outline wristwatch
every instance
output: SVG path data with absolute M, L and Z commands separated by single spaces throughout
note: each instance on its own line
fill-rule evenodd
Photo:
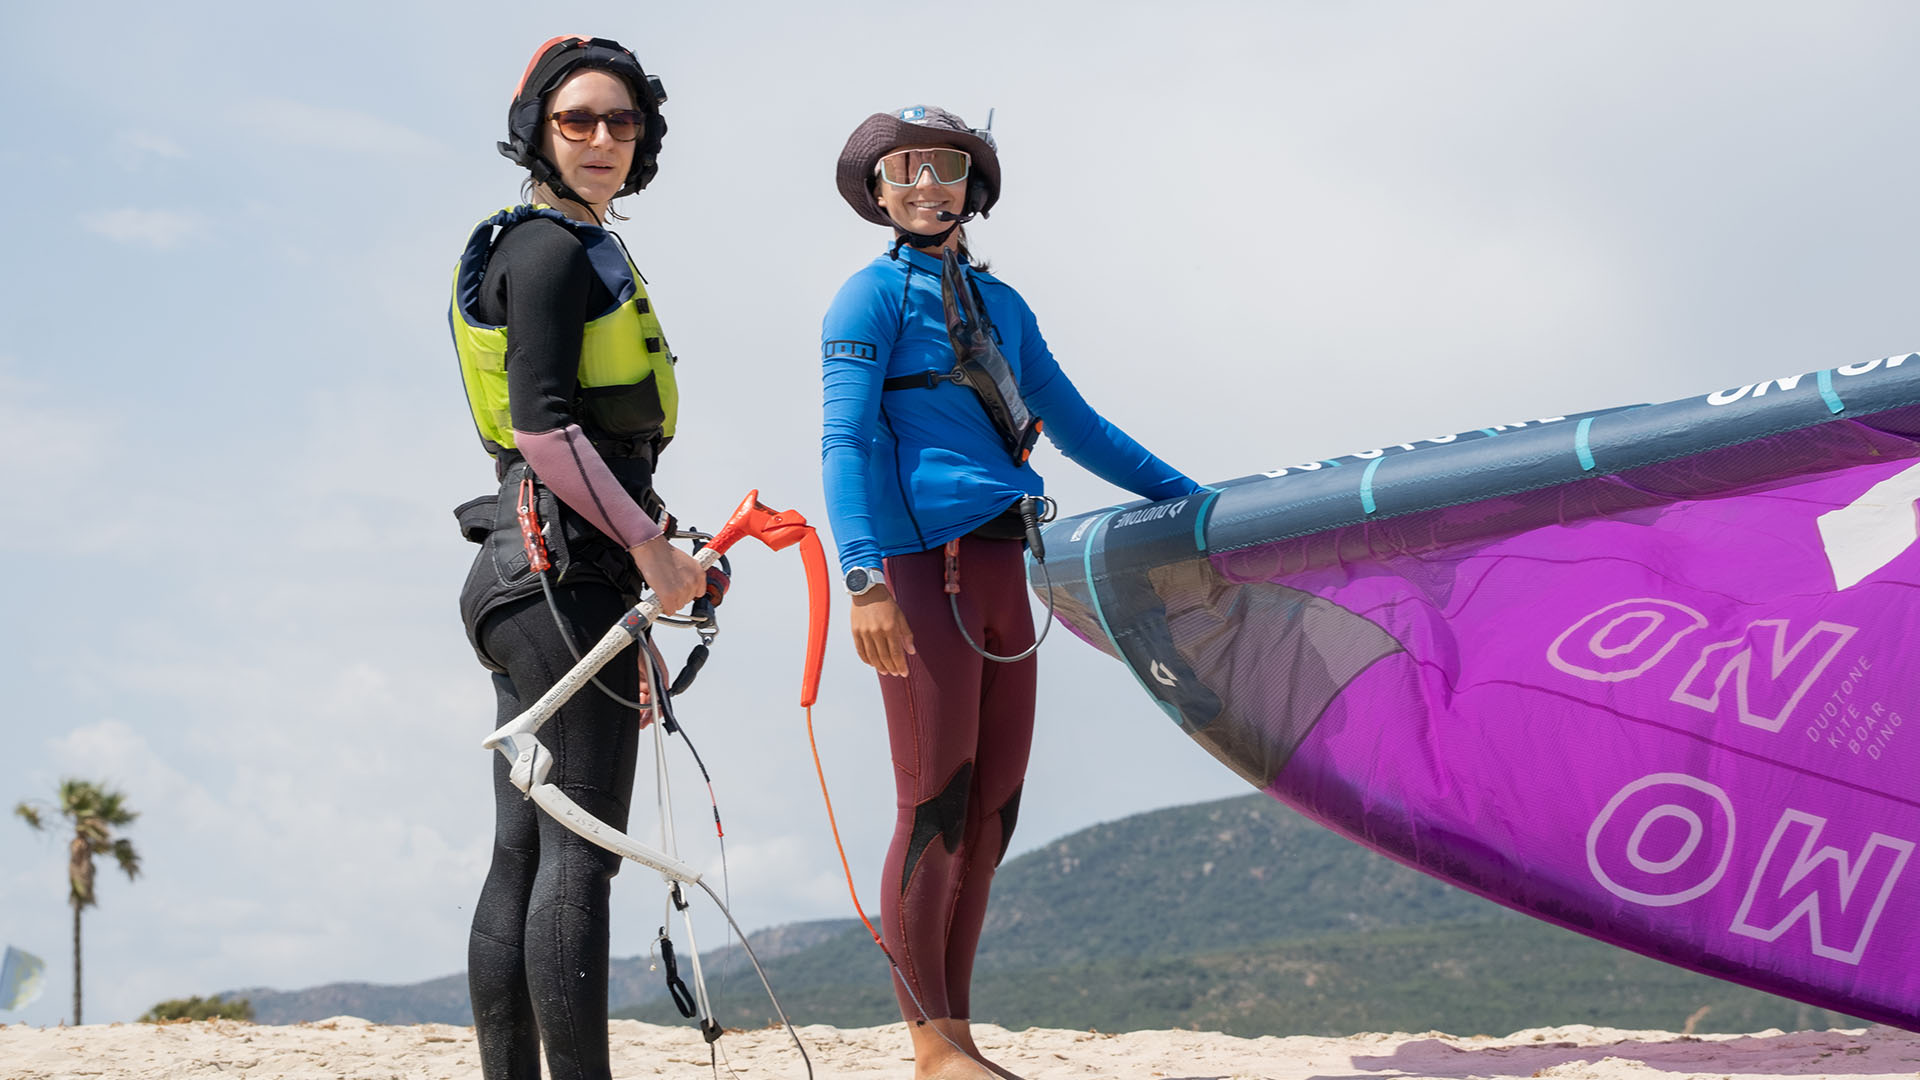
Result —
M 885 578 L 881 568 L 863 567 L 856 567 L 846 572 L 844 580 L 848 592 L 854 596 L 863 595 L 875 587 L 885 585 Z

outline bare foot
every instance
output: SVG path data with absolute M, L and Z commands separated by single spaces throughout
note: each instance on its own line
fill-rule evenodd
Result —
M 1004 1080 L 1024 1080 L 1020 1076 L 988 1059 L 974 1041 L 968 1020 L 947 1018 L 935 1020 L 931 1022 L 952 1044 L 956 1045 L 978 1064 Z
M 982 1056 L 978 1056 L 975 1060 L 997 1076 L 1009 1080 L 1023 1080 L 1023 1078 L 1000 1065 Z
M 979 1060 L 965 1021 L 941 1018 L 908 1025 L 914 1046 L 915 1080 L 988 1080 L 989 1076 L 1007 1075 L 989 1071 L 990 1067 Z
M 915 1080 L 985 1080 L 987 1067 L 980 1062 L 963 1054 L 951 1053 L 937 1063 L 928 1063 L 915 1059 Z

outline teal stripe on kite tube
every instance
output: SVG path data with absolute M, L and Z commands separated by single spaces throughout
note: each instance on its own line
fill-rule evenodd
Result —
M 1844 411 L 1845 406 L 1835 390 L 1833 384 L 1833 374 L 1830 369 L 1820 370 L 1817 376 L 1817 384 L 1820 392 L 1831 413 L 1836 415 Z
M 1385 457 L 1379 457 L 1370 461 L 1362 476 L 1360 490 L 1363 511 L 1370 515 L 1376 512 L 1376 504 L 1373 496 L 1372 483 L 1374 475 Z
M 1118 644 L 1114 639 L 1101 606 L 1098 587 L 1094 575 L 1091 562 L 1096 542 L 1100 537 L 1108 522 L 1120 511 L 1116 508 L 1110 511 L 1095 525 L 1083 551 L 1083 574 L 1086 580 L 1095 615 L 1099 622 L 1103 634 L 1114 647 L 1116 654 L 1120 652 Z
M 1589 438 L 1593 417 L 1581 418 L 1576 428 L 1575 441 L 1576 452 L 1583 471 L 1594 471 L 1596 463 L 1591 451 Z
M 1221 493 L 1220 489 L 1211 488 L 1207 497 L 1203 502 L 1195 518 L 1195 545 L 1198 552 L 1204 553 L 1206 549 L 1204 531 L 1208 510 Z
M 1162 700 L 1148 687 L 1132 663 L 1127 662 L 1125 652 L 1114 637 L 1101 605 L 1099 586 L 1093 574 L 1092 557 L 1095 546 L 1108 524 L 1121 510 L 1117 507 L 1100 520 L 1088 538 L 1083 554 L 1083 572 L 1095 614 L 1103 634 L 1113 647 L 1116 656 L 1150 698 L 1177 724 L 1184 722 L 1178 711 Z

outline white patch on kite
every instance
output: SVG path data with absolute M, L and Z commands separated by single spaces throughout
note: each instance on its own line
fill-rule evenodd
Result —
M 1914 465 L 1872 486 L 1853 504 L 1819 515 L 1817 522 L 1837 590 L 1853 587 L 1894 560 L 1920 539 L 1920 518 L 1916 514 L 1916 501 L 1920 499 L 1920 465 Z

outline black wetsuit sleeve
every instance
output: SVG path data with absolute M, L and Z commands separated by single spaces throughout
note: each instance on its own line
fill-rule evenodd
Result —
M 612 306 L 613 296 L 594 274 L 584 247 L 572 231 L 555 222 L 534 218 L 510 228 L 495 244 L 483 286 L 482 316 L 507 327 L 506 365 L 511 423 L 518 448 L 543 482 L 565 503 L 603 533 L 628 548 L 658 536 L 660 529 L 616 478 L 581 429 L 573 410 L 584 325 L 591 316 Z
M 501 310 L 486 313 L 507 326 L 507 369 L 511 423 L 515 430 L 536 433 L 556 430 L 576 422 L 572 412 L 584 325 L 591 313 L 589 306 L 597 284 L 582 243 L 567 228 L 549 220 L 533 219 L 514 226 L 501 237 L 488 264 L 486 294 Z

